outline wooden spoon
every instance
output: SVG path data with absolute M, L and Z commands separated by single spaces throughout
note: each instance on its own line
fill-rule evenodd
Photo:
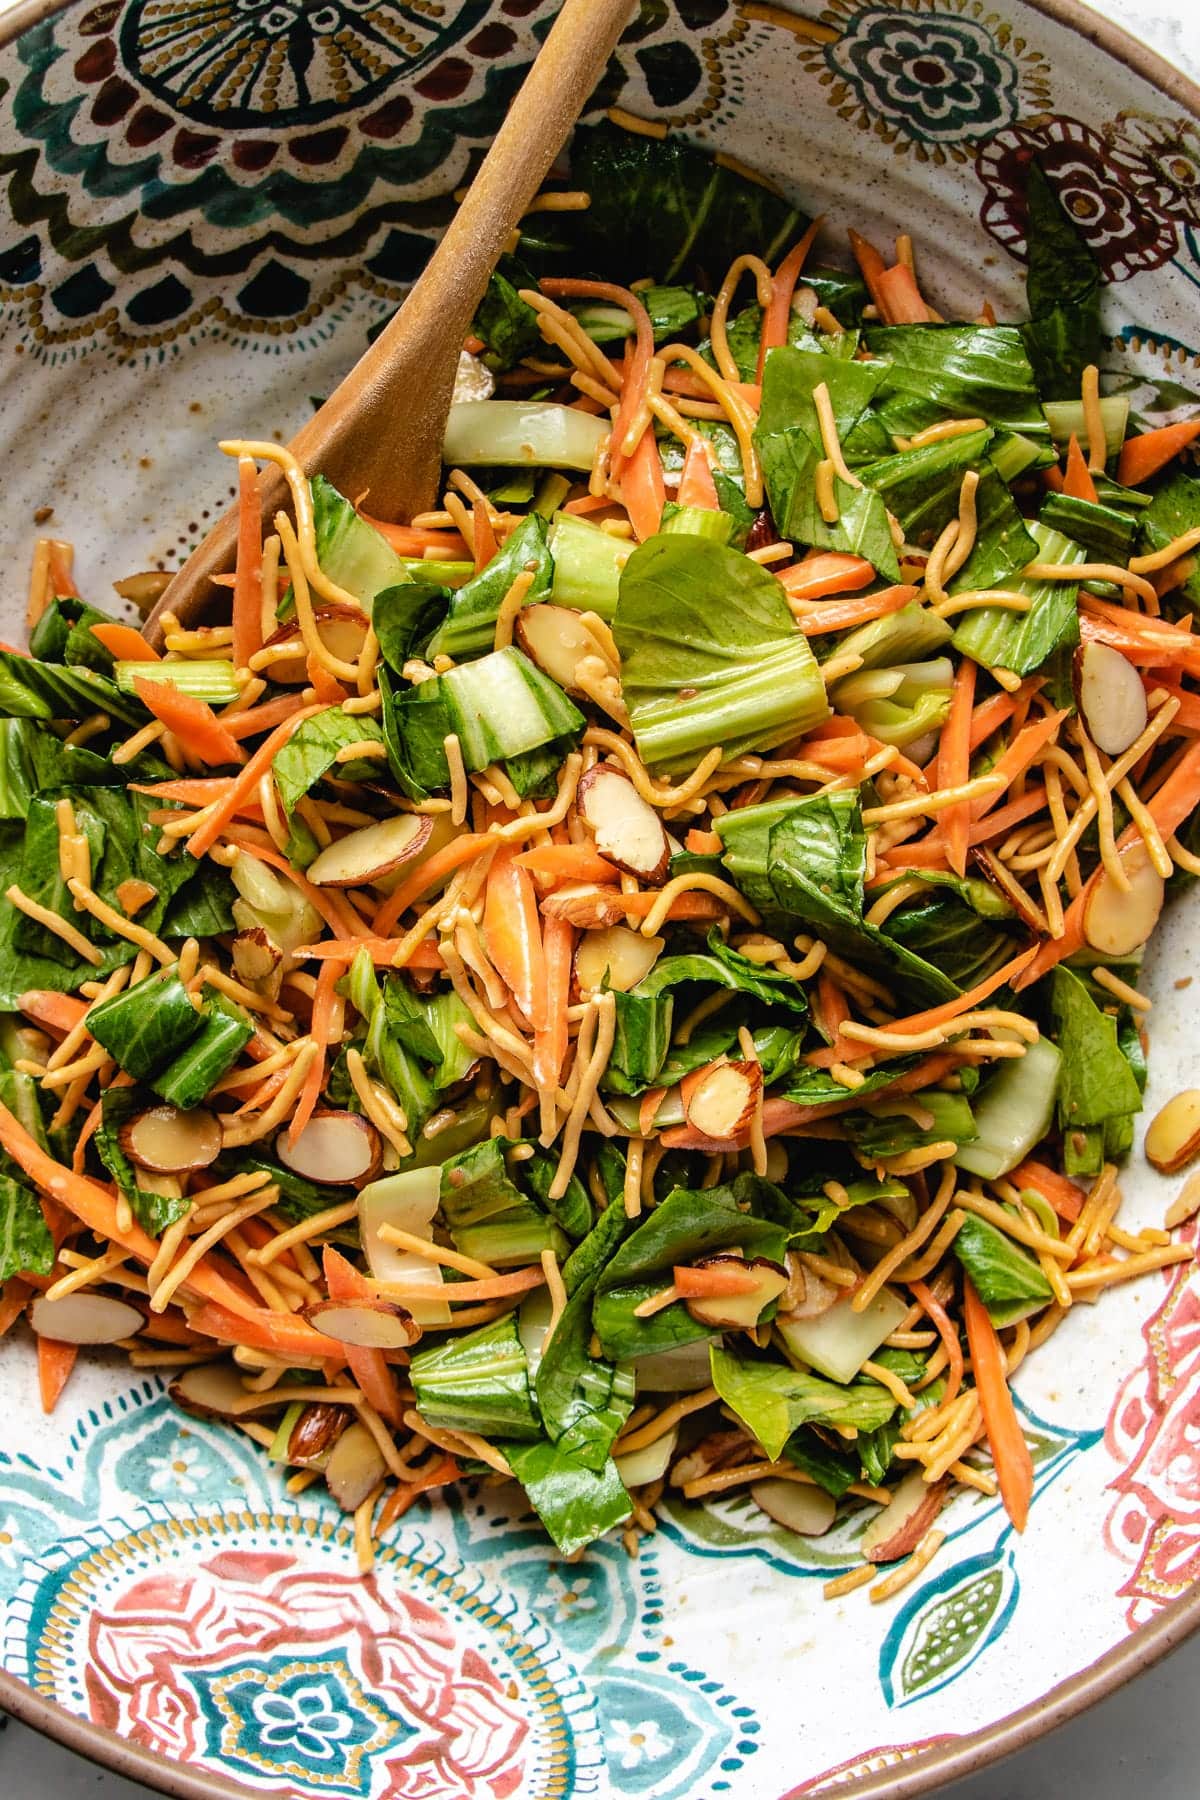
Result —
M 436 496 L 442 438 L 463 341 L 497 259 L 545 177 L 594 88 L 633 9 L 633 0 L 566 0 L 456 214 L 401 309 L 289 446 L 307 474 L 323 473 L 342 491 L 353 496 L 369 491 L 370 510 L 378 517 L 407 519 L 430 507 Z M 171 612 L 184 624 L 197 620 L 211 600 L 210 578 L 230 570 L 236 557 L 237 509 L 226 512 L 172 579 L 143 627 L 151 643 L 162 639 L 162 614 Z M 286 500 L 286 482 L 273 466 L 261 473 L 262 515 L 270 521 Z

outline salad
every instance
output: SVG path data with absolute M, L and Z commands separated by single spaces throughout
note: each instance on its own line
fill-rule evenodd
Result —
M 818 226 L 749 174 L 618 115 L 575 137 L 570 184 L 540 196 L 480 305 L 446 432 L 441 500 L 410 522 L 382 521 L 268 440 L 223 443 L 239 470 L 238 564 L 199 625 L 164 616 L 154 638 L 79 595 L 66 542 L 39 541 L 30 585 L 29 650 L 0 650 L 0 1333 L 27 1317 L 49 1410 L 83 1346 L 117 1346 L 190 1408 L 251 1435 L 297 1490 L 322 1481 L 354 1520 L 360 1560 L 431 1489 L 516 1481 L 564 1555 L 618 1530 L 633 1554 L 663 1505 L 745 1495 L 780 1528 L 810 1536 L 852 1517 L 857 1561 L 827 1590 L 893 1594 L 937 1553 L 940 1509 L 962 1488 L 998 1495 L 1021 1530 L 1034 1474 L 1010 1381 L 1079 1303 L 1193 1254 L 1169 1233 L 1200 1206 L 1190 1183 L 1159 1228 L 1122 1225 L 1120 1180 L 1145 1082 L 1148 1014 L 1138 969 L 1168 893 L 1199 873 L 1200 485 L 1181 460 L 1200 420 L 1147 426 L 1101 384 L 1100 278 L 1036 163 L 1029 170 L 1028 319 L 943 321 L 904 236 L 890 257 L 851 231 L 852 269 L 818 261 Z M 1169 1104 L 1145 1138 L 1159 1169 L 1182 1169 L 1200 1142 L 1200 1098 Z M 266 463 L 287 475 L 291 505 L 262 527 L 258 486 Z M 116 584 L 144 612 L 167 580 L 152 570 Z

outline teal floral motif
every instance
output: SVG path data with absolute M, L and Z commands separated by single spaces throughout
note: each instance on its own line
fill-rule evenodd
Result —
M 842 77 L 864 109 L 918 143 L 946 146 L 982 139 L 1014 121 L 1019 111 L 1019 70 L 1014 60 L 1001 49 L 993 33 L 972 19 L 951 12 L 909 13 L 892 6 L 870 5 L 852 16 L 843 35 L 826 50 L 829 68 Z
M 888 1705 L 900 1706 L 937 1691 L 968 1668 L 1006 1628 L 1015 1610 L 1020 1590 L 1012 1550 L 999 1547 L 993 1552 L 958 1563 L 920 1588 L 899 1613 L 885 1639 L 880 1654 L 880 1680 Z
M 194 1684 L 208 1728 L 208 1750 L 233 1772 L 240 1770 L 259 1781 L 266 1774 L 302 1779 L 309 1786 L 353 1795 L 369 1791 L 369 1758 L 416 1734 L 414 1726 L 372 1701 L 342 1655 L 310 1661 L 281 1658 L 277 1664 L 239 1663 L 206 1684 Z

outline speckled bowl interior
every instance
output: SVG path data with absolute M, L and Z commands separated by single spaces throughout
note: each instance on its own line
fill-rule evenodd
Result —
M 1037 1465 L 1030 1529 L 1017 1540 L 994 1500 L 963 1494 L 946 1516 L 949 1543 L 925 1576 L 890 1607 L 821 1600 L 821 1582 L 853 1561 L 861 1518 L 816 1541 L 797 1539 L 733 1496 L 705 1510 L 674 1500 L 640 1563 L 607 1543 L 565 1566 L 521 1508 L 487 1488 L 414 1507 L 391 1537 L 371 1580 L 358 1581 L 344 1520 L 316 1488 L 294 1500 L 249 1440 L 177 1415 L 155 1382 L 101 1357 L 80 1366 L 52 1419 L 39 1413 L 30 1341 L 16 1333 L 0 1342 L 0 1703 L 103 1761 L 180 1796 L 279 1794 L 359 1800 L 547 1800 L 568 1795 L 770 1799 L 815 1792 L 915 1794 L 1044 1728 L 1149 1662 L 1200 1620 L 1190 1589 L 1200 1570 L 1200 1289 L 1185 1265 L 1078 1308 L 1017 1382 Z M 103 604 L 114 576 L 178 562 L 231 492 L 218 437 L 291 433 L 351 363 L 419 268 L 556 10 L 549 0 L 102 0 L 54 14 L 25 5 L 23 33 L 0 50 L 0 534 L 5 636 L 20 636 L 27 557 L 39 528 L 73 539 L 82 589 Z M 1104 268 L 1109 378 L 1154 422 L 1182 406 L 1200 360 L 1200 125 L 1195 90 L 1070 0 L 809 0 L 776 9 L 728 0 L 644 0 L 598 96 L 759 167 L 827 220 L 827 250 L 840 257 L 846 226 L 915 237 L 925 287 L 946 315 L 1021 311 L 1024 166 L 1035 153 Z M 1195 1057 L 1195 899 L 1173 910 L 1151 952 L 1151 1110 L 1187 1079 Z M 1126 1184 L 1130 1217 L 1156 1223 L 1172 1190 L 1135 1152 Z

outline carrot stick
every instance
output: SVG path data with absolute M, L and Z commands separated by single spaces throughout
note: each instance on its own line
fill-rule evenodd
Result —
M 90 626 L 91 634 L 119 661 L 133 661 L 156 662 L 161 660 L 159 653 L 147 642 L 142 633 L 133 627 L 122 623 L 100 623 Z
M 930 309 L 920 293 L 913 270 L 906 264 L 898 263 L 880 273 L 878 280 L 878 305 L 885 322 L 890 325 L 927 323 L 932 320 Z
M 1124 486 L 1139 487 L 1160 470 L 1200 434 L 1200 419 L 1165 426 L 1125 440 L 1119 457 L 1117 478 Z
M 183 747 L 208 764 L 243 764 L 247 758 L 239 743 L 225 730 L 208 704 L 185 693 L 168 683 L 134 678 L 134 688 L 139 698 L 151 713 L 176 736 Z
M 427 530 L 380 520 L 360 511 L 360 517 L 375 528 L 400 555 L 412 558 L 422 558 L 427 550 L 441 560 L 470 560 L 471 551 L 460 533 L 454 532 Z
M 843 988 L 823 966 L 818 974 L 817 993 L 817 1012 L 821 1028 L 830 1040 L 829 1048 L 834 1060 L 843 1060 L 847 1051 L 853 1054 L 857 1047 L 849 1040 L 843 1039 L 840 1034 L 840 1027 L 850 1016 L 850 1010 Z
M 560 510 L 575 515 L 588 515 L 611 507 L 615 504 L 607 494 L 596 495 L 586 494 L 567 502 Z
M 1073 1224 L 1079 1216 L 1084 1198 L 1083 1192 L 1073 1181 L 1037 1160 L 1027 1159 L 1011 1171 L 1007 1178 L 1017 1189 L 1030 1188 L 1040 1194 L 1060 1217 Z
M 376 967 L 390 967 L 403 939 L 370 937 L 327 941 L 300 947 L 292 954 L 299 959 L 314 960 L 330 960 L 341 966 L 348 966 L 361 949 L 367 951 Z M 410 969 L 432 971 L 441 970 L 445 966 L 437 943 L 427 939 L 418 945 L 408 958 L 405 966 Z
M 216 842 L 242 802 L 254 794 L 261 776 L 269 771 L 276 756 L 304 719 L 321 710 L 317 705 L 302 708 L 276 728 L 254 753 L 235 778 L 231 778 L 227 794 L 209 819 L 203 822 L 187 840 L 187 850 L 198 859 Z
M 957 1397 L 961 1387 L 964 1371 L 964 1361 L 960 1337 L 946 1310 L 923 1281 L 911 1281 L 908 1285 L 939 1333 L 947 1352 L 949 1373 L 942 1403 L 948 1405 Z
M 345 1359 L 368 1402 L 390 1424 L 397 1426 L 403 1423 L 403 1409 L 390 1366 L 381 1350 L 343 1344 L 342 1349 Z M 377 1299 L 376 1289 L 354 1266 L 331 1245 L 326 1244 L 323 1253 L 323 1270 L 331 1299 L 346 1302 Z
M 310 1026 L 311 1035 L 321 1048 L 307 1071 L 288 1130 L 288 1144 L 293 1147 L 311 1118 L 323 1089 L 336 995 L 335 986 L 340 974 L 337 964 L 330 961 L 322 964 L 316 979 Z
M 1054 466 L 1050 466 L 1040 471 L 1043 484 L 1048 491 L 1062 494 L 1065 490 L 1065 481 L 1062 471 Z
M 976 664 L 968 658 L 963 658 L 956 672 L 947 719 L 942 730 L 937 757 L 935 786 L 939 789 L 955 787 L 965 783 L 969 776 L 969 740 L 976 679 Z M 951 869 L 961 877 L 965 875 L 969 839 L 970 805 L 959 802 L 941 813 L 941 832 L 947 847 L 947 860 Z
M 969 748 L 972 753 L 990 736 L 1012 717 L 1018 703 L 1018 693 L 1001 691 L 973 707 L 969 740 Z
M 971 847 L 1003 835 L 1046 806 L 1046 789 L 1040 785 L 1028 790 L 1022 797 L 972 823 L 969 829 L 968 842 Z M 924 838 L 897 846 L 890 855 L 879 859 L 876 879 L 890 879 L 899 869 L 946 868 L 946 842 L 938 828 Z
M 458 1281 L 446 1285 L 440 1296 L 454 1303 L 479 1302 L 503 1298 L 522 1293 L 542 1285 L 545 1279 L 543 1269 L 538 1265 L 487 1278 Z M 427 1288 L 422 1288 L 422 1295 L 428 1292 Z M 404 1285 L 397 1281 L 396 1287 Z M 375 1298 L 375 1288 L 371 1292 Z
M 739 1268 L 731 1264 L 719 1264 L 712 1267 L 675 1266 L 673 1270 L 673 1283 L 681 1298 L 708 1298 L 741 1295 L 754 1292 L 758 1284 L 753 1272 L 747 1267 Z
M 306 659 L 306 668 L 309 685 L 313 688 L 316 699 L 322 706 L 340 705 L 348 696 L 346 690 L 310 652 Z
M 231 737 L 238 740 L 275 728 L 303 709 L 304 703 L 297 694 L 281 696 L 260 706 L 249 708 L 238 714 L 222 718 L 220 722 Z
M 981 818 L 993 809 L 1006 789 L 1028 769 L 1044 746 L 1053 740 L 1067 713 L 1065 709 L 1044 716 L 1020 730 L 992 767 L 990 774 L 1003 777 L 1005 786 L 969 802 L 968 810 L 971 821 Z
M 765 360 L 769 350 L 787 344 L 793 297 L 799 276 L 822 223 L 819 217 L 812 222 L 802 237 L 782 260 L 773 276 L 771 300 L 763 316 L 756 373 L 758 382 L 762 382 Z
M 558 1083 L 568 1046 L 568 1009 L 576 930 L 564 919 L 548 916 L 543 919 L 541 929 L 545 968 L 545 1022 L 535 1033 L 533 1068 L 539 1087 L 551 1088 Z
M 712 472 L 712 452 L 709 440 L 697 434 L 687 448 L 676 498 L 678 505 L 709 510 L 719 510 L 719 500 Z
M 37 1350 L 39 1387 L 42 1409 L 45 1414 L 52 1413 L 60 1397 L 77 1359 L 79 1346 L 45 1337 L 37 1336 Z
M 851 228 L 848 233 L 849 241 L 872 300 L 883 316 L 885 311 L 880 284 L 886 268 L 883 257 L 870 242 Z
M 311 1360 L 337 1359 L 340 1363 L 348 1360 L 348 1348 L 315 1329 L 293 1314 L 275 1312 L 239 1302 L 239 1310 L 235 1311 L 218 1302 L 210 1301 L 188 1313 L 188 1323 L 193 1331 L 222 1342 L 269 1351 L 285 1359 L 296 1356 Z
M 495 532 L 490 519 L 486 503 L 476 500 L 472 509 L 472 518 L 474 545 L 474 558 L 476 573 L 480 573 L 497 553 L 498 546 Z
M 815 1104 L 804 1104 L 770 1096 L 764 1100 L 762 1118 L 764 1138 L 792 1134 L 805 1135 L 805 1127 L 816 1126 L 860 1105 L 851 1092 L 844 1099 Z M 874 1093 L 877 1100 L 888 1094 L 913 1092 L 934 1084 L 959 1066 L 953 1053 L 936 1052 Z M 734 1148 L 746 1148 L 749 1143 L 749 1131 L 731 1139 L 713 1140 L 692 1126 L 679 1126 L 664 1131 L 659 1138 L 664 1147 L 703 1151 L 710 1154 Z
M 19 1009 L 33 1023 L 51 1032 L 66 1036 L 86 1014 L 90 1004 L 72 996 L 48 990 L 29 990 L 19 996 L 17 1003 Z
M 969 1276 L 963 1275 L 963 1312 L 977 1392 L 1003 1503 L 1016 1531 L 1024 1532 L 1033 1492 L 1033 1466 L 1028 1446 L 1022 1433 L 1006 1377 L 1004 1355 L 994 1326 Z
M 532 877 L 526 869 L 518 867 L 511 852 L 502 852 L 493 861 L 486 881 L 483 929 L 489 957 L 516 1000 L 517 1006 L 537 1032 L 547 1029 L 547 971 L 537 900 Z
M 406 1513 L 421 1493 L 450 1484 L 460 1478 L 461 1471 L 455 1457 L 444 1454 L 410 1481 L 397 1485 L 392 1491 L 380 1512 L 376 1528 L 377 1535 L 381 1537 Z
M 665 502 L 665 489 L 660 455 L 653 431 L 647 430 L 642 435 L 632 455 L 625 460 L 621 481 L 622 498 L 638 541 L 644 541 L 658 531 Z M 614 443 L 617 429 L 614 425 Z
M 646 1137 L 650 1135 L 659 1106 L 668 1091 L 664 1085 L 647 1090 L 642 1096 L 639 1104 L 638 1121 L 639 1136 Z
M 1161 689 L 1178 702 L 1179 708 L 1171 723 L 1171 731 L 1200 732 L 1200 695 L 1185 690 L 1176 682 L 1160 677 L 1145 679 L 1144 684 L 1148 692 L 1156 688 Z
M 1016 978 L 1022 970 L 1029 966 L 1036 952 L 1030 948 L 1022 951 L 985 979 L 954 999 L 920 1013 L 896 1020 L 886 1028 L 897 1033 L 917 1034 L 948 1023 L 963 1013 L 973 1010 L 1010 980 L 1016 985 Z
M 643 400 L 654 352 L 654 336 L 652 323 L 642 301 L 629 289 L 605 282 L 555 278 L 542 280 L 540 285 L 543 292 L 554 298 L 588 298 L 607 301 L 624 309 L 633 321 L 635 342 L 632 358 L 626 358 L 620 403 L 612 428 L 612 471 L 614 479 L 621 479 L 626 461 L 621 445 Z M 646 427 L 638 441 L 639 449 L 647 437 L 654 442 L 653 427 Z
M 1188 674 L 1200 675 L 1200 642 L 1190 631 L 1169 622 L 1102 601 L 1085 591 L 1080 595 L 1081 631 L 1085 637 L 1098 637 L 1124 653 L 1132 661 L 1151 665 L 1180 663 Z
M 262 534 L 260 481 L 254 459 L 243 455 L 238 462 L 239 483 L 237 552 L 232 608 L 232 631 L 233 661 L 235 669 L 247 669 L 251 657 L 262 647 Z
M 875 578 L 875 570 L 871 563 L 858 556 L 844 553 L 810 553 L 802 561 L 775 572 L 787 592 L 794 599 L 814 599 L 856 591 L 870 584 Z
M 430 888 L 447 877 L 472 858 L 495 846 L 497 840 L 486 833 L 476 834 L 467 833 L 453 840 L 442 849 L 423 861 L 417 870 L 386 899 L 378 911 L 374 923 L 376 933 L 381 937 L 388 936 L 404 912 Z
M 882 617 L 901 609 L 915 598 L 917 589 L 907 584 L 900 584 L 874 593 L 844 600 L 833 600 L 823 603 L 809 611 L 796 614 L 796 622 L 807 637 L 854 627 Z
M 569 844 L 555 844 L 525 851 L 514 857 L 515 864 L 535 875 L 564 880 L 609 883 L 617 881 L 620 872 L 589 846 Z
M 1069 497 L 1094 503 L 1098 500 L 1094 481 L 1075 434 L 1071 433 L 1069 443 L 1062 492 Z
M 705 920 L 725 917 L 730 911 L 728 904 L 716 896 L 703 891 L 685 891 L 675 897 L 666 916 L 671 920 Z M 632 917 L 645 918 L 659 899 L 658 892 L 636 891 L 619 897 L 622 912 Z
M 19 1277 L 14 1276 L 0 1286 L 0 1337 L 4 1336 L 24 1311 L 34 1290 L 28 1283 Z

